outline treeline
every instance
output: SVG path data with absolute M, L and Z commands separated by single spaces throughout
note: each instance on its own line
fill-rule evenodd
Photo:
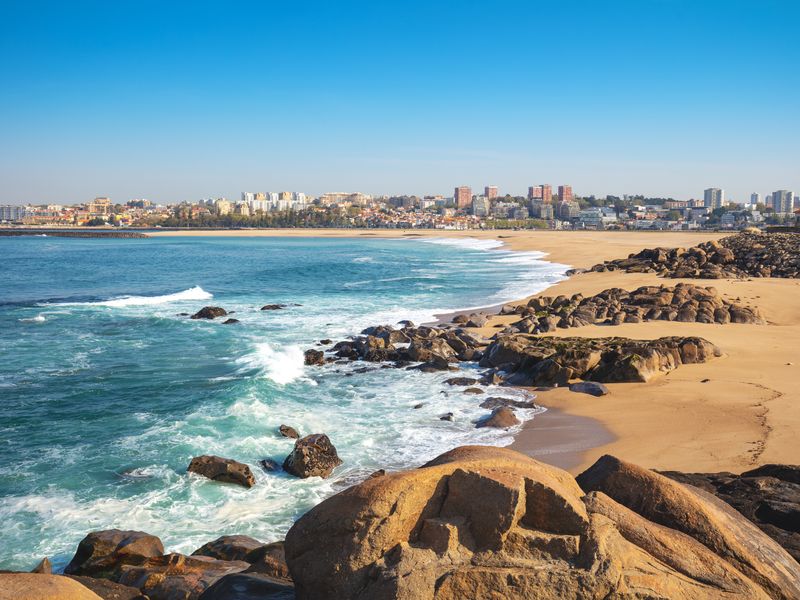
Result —
M 185 214 L 175 214 L 157 223 L 164 227 L 197 228 L 330 228 L 367 227 L 367 223 L 359 216 L 340 211 L 315 211 L 290 211 L 259 213 L 251 216 L 233 214 L 223 215 L 211 215 L 205 214 L 192 218 Z

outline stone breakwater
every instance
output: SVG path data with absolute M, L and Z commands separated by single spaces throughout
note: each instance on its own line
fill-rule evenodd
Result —
M 655 273 L 663 277 L 712 279 L 761 277 L 800 278 L 800 233 L 766 233 L 744 232 L 714 241 L 706 242 L 690 248 L 661 248 L 645 249 L 626 258 L 607 261 L 592 267 L 589 271 L 601 272 L 620 270 L 632 273 Z M 571 270 L 568 274 L 578 273 L 582 270 Z
M 523 318 L 511 324 L 503 333 L 540 333 L 553 332 L 560 328 L 569 328 L 595 324 L 612 325 L 660 320 L 669 321 L 725 324 L 730 323 L 750 323 L 761 324 L 765 322 L 759 310 L 744 304 L 739 299 L 731 300 L 722 297 L 714 287 L 704 287 L 682 283 L 673 287 L 663 286 L 644 286 L 630 292 L 620 288 L 610 288 L 592 296 L 584 297 L 581 293 L 570 296 L 539 296 L 530 300 L 526 305 L 504 307 L 500 314 L 517 314 Z
M 296 522 L 284 540 L 267 543 L 242 535 L 226 535 L 205 544 L 189 555 L 166 552 L 160 538 L 140 531 L 103 530 L 90 533 L 81 541 L 63 575 L 53 575 L 46 559 L 34 569 L 34 573 L 0 573 L 0 598 L 155 600 L 341 600 L 500 598 L 681 598 L 702 600 L 726 597 L 787 600 L 800 597 L 800 566 L 782 546 L 792 542 L 792 520 L 765 526 L 761 502 L 788 515 L 800 507 L 799 466 L 767 465 L 743 474 L 660 474 L 606 455 L 577 477 L 509 449 L 469 445 L 451 450 L 417 469 L 391 473 L 381 471 L 320 503 Z
M 142 233 L 133 231 L 105 230 L 74 230 L 66 229 L 62 230 L 28 229 L 14 229 L 0 228 L 0 237 L 33 236 L 61 237 L 82 238 L 147 238 L 148 236 Z

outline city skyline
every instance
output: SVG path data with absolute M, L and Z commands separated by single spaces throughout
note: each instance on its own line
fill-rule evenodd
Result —
M 212 3 L 84 3 L 74 7 L 54 2 L 5 4 L 0 10 L 0 45 L 8 59 L 0 67 L 5 87 L 0 92 L 0 204 L 80 202 L 100 194 L 122 199 L 144 197 L 164 203 L 210 196 L 236 197 L 242 189 L 303 189 L 311 196 L 338 189 L 356 189 L 372 195 L 449 194 L 457 183 L 480 189 L 488 184 L 522 196 L 532 181 L 570 181 L 577 194 L 635 194 L 694 199 L 710 186 L 724 188 L 728 197 L 744 203 L 751 193 L 800 188 L 800 115 L 795 106 L 800 88 L 795 72 L 800 50 L 791 36 L 769 36 L 769 43 L 754 42 L 752 32 L 781 30 L 800 15 L 797 3 L 783 1 L 690 2 L 686 0 L 621 1 L 600 5 L 586 1 L 558 4 L 509 2 L 500 9 L 476 3 L 407 3 L 401 8 L 362 3 L 314 3 L 300 8 L 241 2 L 236 10 L 218 11 Z

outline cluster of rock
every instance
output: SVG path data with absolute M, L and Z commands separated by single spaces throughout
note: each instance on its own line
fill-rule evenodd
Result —
M 616 288 L 607 289 L 595 295 L 586 297 L 579 293 L 572 296 L 537 296 L 524 305 L 503 308 L 500 314 L 518 314 L 523 318 L 513 324 L 503 332 L 536 333 L 550 332 L 560 328 L 579 327 L 592 324 L 615 325 L 657 320 L 722 324 L 733 323 L 752 323 L 763 324 L 764 320 L 759 310 L 722 297 L 714 287 L 703 287 L 685 283 L 681 283 L 673 287 L 663 286 L 644 286 L 632 291 Z
M 225 308 L 214 306 L 205 306 L 193 314 L 184 313 L 180 313 L 179 316 L 189 316 L 190 319 L 197 320 L 203 319 L 208 320 L 213 320 L 217 318 L 233 314 L 233 312 L 228 312 Z M 262 311 L 274 311 L 284 309 L 291 305 L 283 304 L 266 304 L 259 309 Z M 229 318 L 222 323 L 225 324 L 234 324 L 240 321 L 234 318 Z M 290 306 L 301 306 L 298 304 L 293 304 Z
M 690 248 L 661 248 L 645 249 L 626 258 L 608 261 L 594 266 L 589 270 L 599 272 L 621 270 L 631 273 L 656 273 L 662 277 L 708 279 L 762 277 L 800 278 L 800 233 L 779 233 L 743 232 L 720 240 L 706 242 Z M 567 274 L 580 272 L 575 269 Z
M 688 484 L 713 494 L 732 506 L 788 551 L 800 563 L 800 466 L 768 464 L 738 475 L 729 472 L 717 473 L 683 473 L 671 471 L 662 474 L 681 483 Z
M 790 599 L 800 597 L 800 566 L 784 549 L 724 502 L 696 488 L 684 486 L 656 473 L 606 456 L 576 479 L 565 472 L 507 449 L 471 446 L 454 449 L 418 469 L 371 478 L 328 499 L 300 518 L 286 535 L 285 552 L 298 599 L 339 600 L 502 598 L 680 598 L 700 600 L 725 597 Z
M 328 436 L 321 433 L 313 434 L 300 438 L 298 433 L 292 428 L 281 424 L 280 429 L 281 435 L 296 440 L 292 450 L 283 462 L 283 471 L 300 478 L 317 477 L 327 478 L 337 466 L 343 463 Z M 215 481 L 239 485 L 246 488 L 252 488 L 257 481 L 248 465 L 231 459 L 212 455 L 203 455 L 192 459 L 187 470 Z M 279 464 L 271 459 L 263 459 L 259 462 L 264 470 L 270 472 L 280 470 Z
M 575 379 L 606 383 L 647 382 L 657 375 L 668 373 L 683 364 L 703 363 L 722 354 L 713 343 L 699 337 L 665 337 L 652 340 L 634 340 L 620 337 L 598 338 L 580 338 L 540 337 L 528 334 L 515 334 L 500 337 L 487 347 L 479 364 L 502 373 L 507 384 L 522 386 L 541 386 L 564 385 Z

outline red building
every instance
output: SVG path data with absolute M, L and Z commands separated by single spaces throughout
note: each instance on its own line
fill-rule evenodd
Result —
M 560 185 L 558 188 L 558 194 L 559 198 L 562 202 L 566 201 L 568 202 L 573 200 L 574 198 L 571 186 L 569 185 Z
M 454 195 L 454 201 L 457 208 L 467 208 L 471 206 L 472 198 L 472 192 L 470 186 L 461 186 L 455 188 Z
M 490 200 L 497 198 L 498 194 L 498 187 L 496 186 L 486 186 L 484 195 Z
M 542 186 L 532 186 L 528 188 L 528 200 L 542 199 Z
M 543 203 L 552 203 L 552 186 L 548 184 L 543 184 L 541 187 L 541 199 Z

